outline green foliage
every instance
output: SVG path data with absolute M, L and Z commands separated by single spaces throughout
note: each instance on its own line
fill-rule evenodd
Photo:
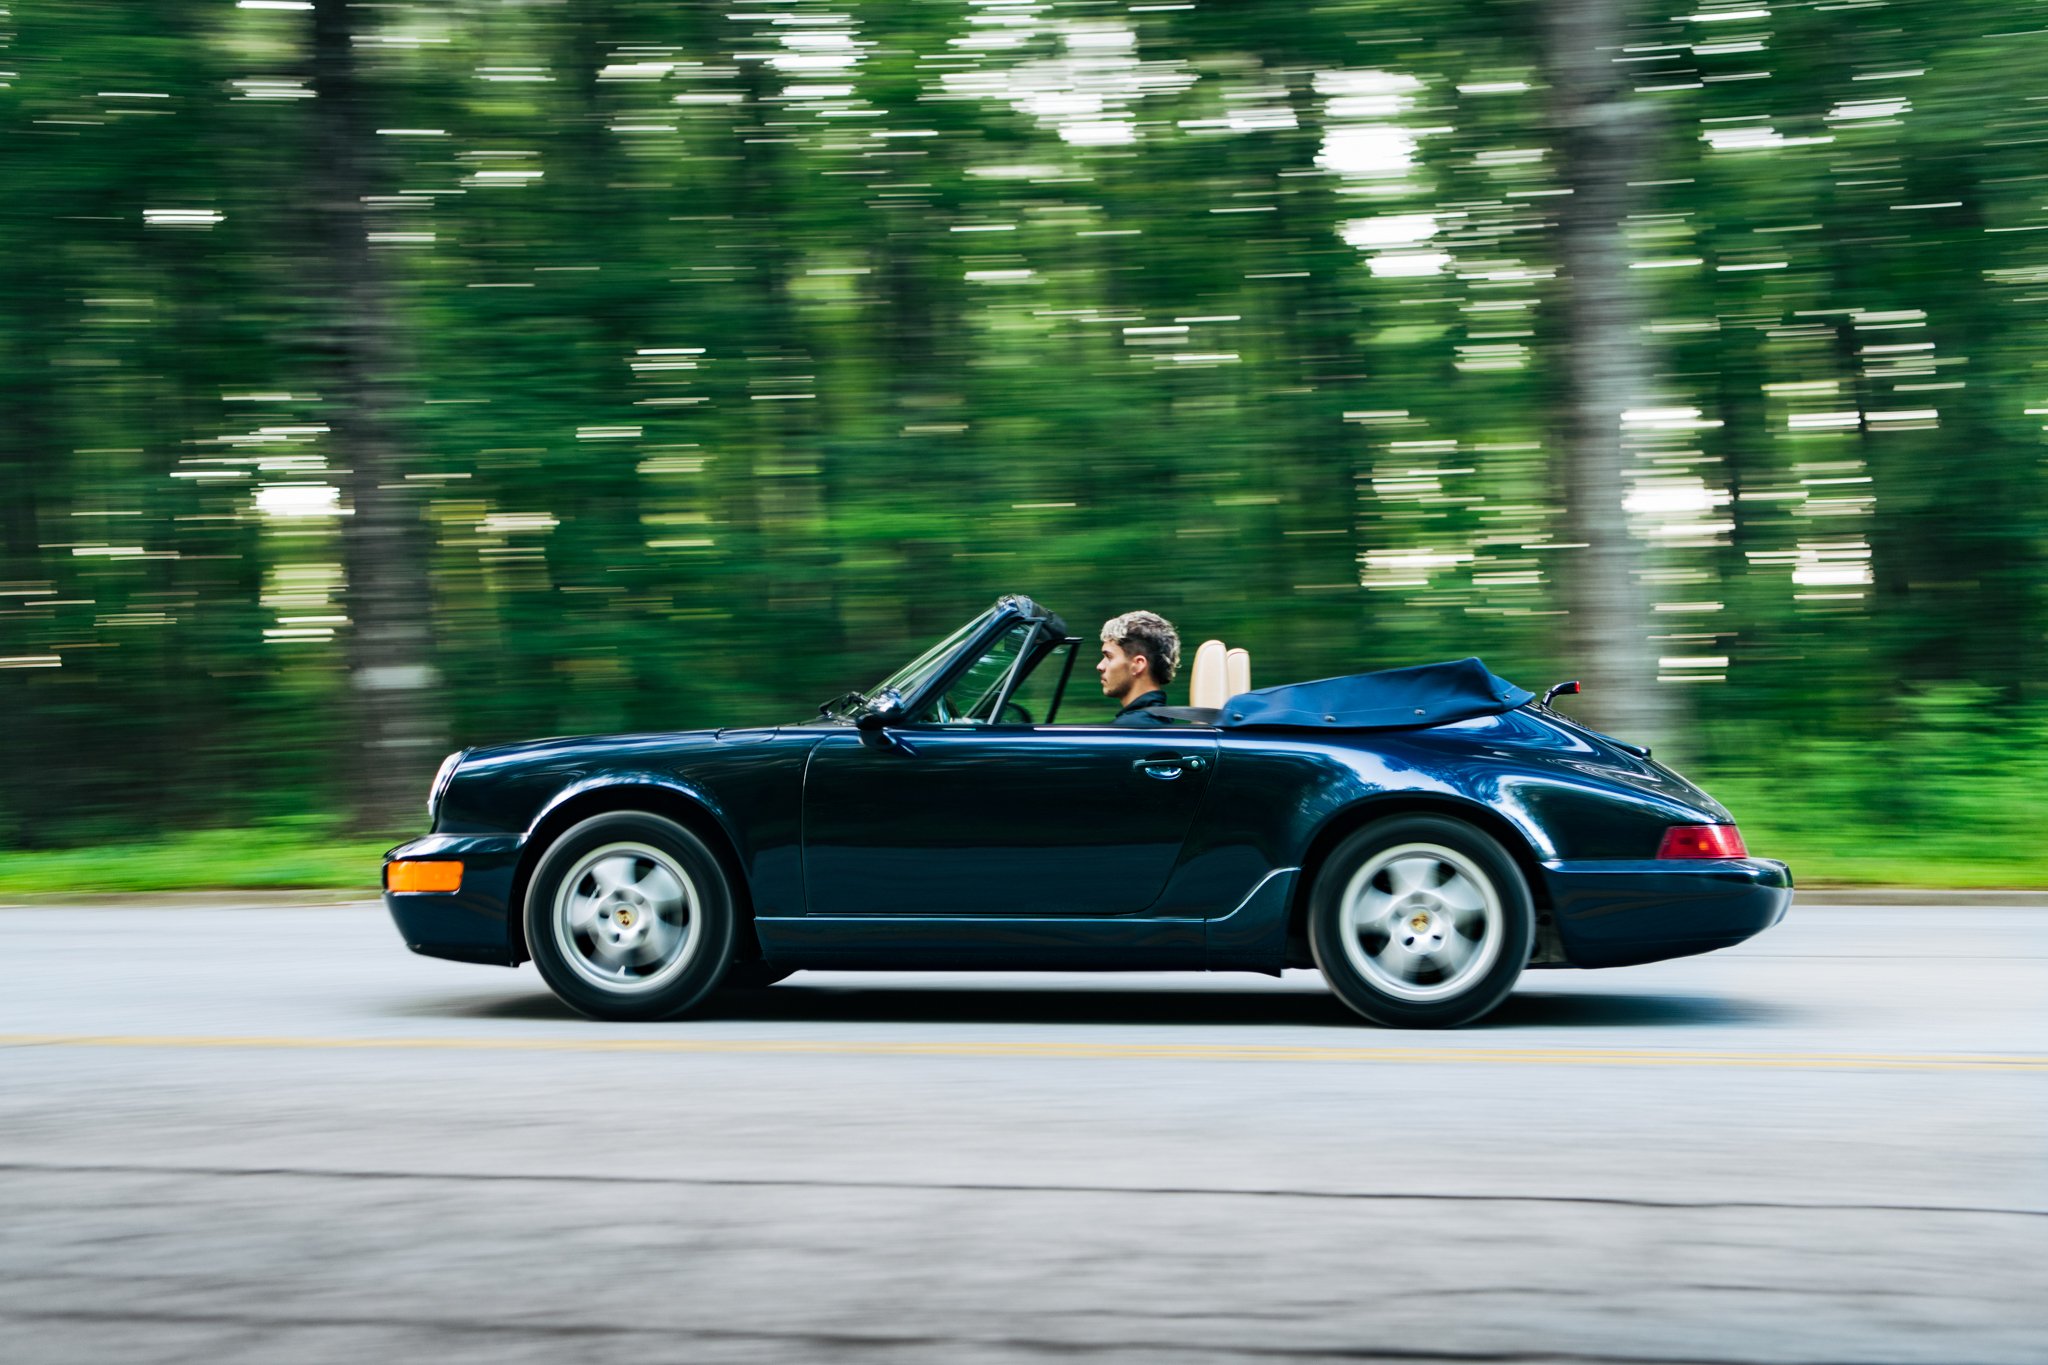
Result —
M 371 391 L 401 438 L 405 517 L 429 563 L 408 611 L 427 626 L 445 747 L 551 733 L 777 720 L 880 675 L 1003 591 L 1028 591 L 1086 626 L 1135 605 L 1252 648 L 1261 683 L 1476 652 L 1525 683 L 1601 673 L 1564 648 L 1559 587 L 1578 563 L 1561 518 L 1560 176 L 1534 13 L 1527 5 L 1244 0 L 1156 10 L 1089 4 L 585 2 L 571 5 L 352 7 L 371 118 L 369 232 L 401 358 Z M 1613 41 L 1640 73 L 1633 113 L 1657 129 L 1643 212 L 1625 225 L 1649 304 L 1655 380 L 1628 496 L 1650 558 L 1657 649 L 1692 719 L 1676 750 L 1735 794 L 1746 823 L 1845 868 L 1872 822 L 1937 866 L 2020 867 L 2007 833 L 2039 773 L 2045 295 L 2043 39 L 1988 0 L 1938 6 L 1782 8 L 1736 21 L 1645 12 Z M 334 453 L 336 297 L 326 285 L 320 168 L 307 13 L 186 1 L 147 8 L 34 0 L 10 20 L 0 120 L 0 490 L 0 846 L 40 847 L 345 809 L 369 762 L 430 774 L 442 745 L 363 756 L 346 652 L 363 608 L 347 580 L 350 472 Z
M 2048 707 L 2001 708 L 1994 690 L 1969 683 L 1910 689 L 1894 698 L 1872 698 L 1874 715 L 1895 725 L 1881 741 L 1786 733 L 1782 725 L 1748 725 L 1745 738 L 1756 747 L 1749 762 L 1702 764 L 1697 773 L 1738 820 L 1752 853 L 1787 859 L 1803 882 L 1943 886 L 2048 886 L 2048 857 L 2038 836 L 2036 796 L 2048 781 Z
M 378 894 L 382 853 L 398 840 L 353 838 L 333 819 L 300 817 L 229 829 L 197 830 L 145 841 L 109 841 L 70 849 L 30 852 L 0 851 L 0 897 L 39 897 L 218 889 L 281 890 L 304 888 L 351 891 L 369 897 Z

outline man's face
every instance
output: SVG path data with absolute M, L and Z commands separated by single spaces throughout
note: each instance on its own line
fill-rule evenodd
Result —
M 1141 655 L 1134 657 L 1125 653 L 1121 646 L 1114 642 L 1104 642 L 1096 669 L 1104 695 L 1122 699 L 1146 689 L 1147 660 Z

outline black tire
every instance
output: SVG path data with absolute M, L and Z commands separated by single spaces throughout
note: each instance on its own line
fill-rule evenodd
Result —
M 1342 841 L 1326 860 L 1311 891 L 1308 939 L 1315 959 L 1337 997 L 1373 1023 L 1390 1028 L 1448 1028 L 1470 1023 L 1493 1011 L 1508 996 L 1528 961 L 1534 936 L 1534 908 L 1527 882 L 1515 861 L 1497 841 L 1469 824 L 1445 816 L 1395 816 L 1368 826 Z
M 749 991 L 768 988 L 793 974 L 794 969 L 776 967 L 759 959 L 732 962 L 720 982 L 720 988 L 726 990 Z
M 729 877 L 717 856 L 694 833 L 672 821 L 646 812 L 620 811 L 593 816 L 564 831 L 544 852 L 529 883 L 523 913 L 528 949 L 543 978 L 559 997 L 581 1013 L 605 1020 L 651 1020 L 672 1017 L 692 1008 L 716 987 L 733 951 L 736 914 Z

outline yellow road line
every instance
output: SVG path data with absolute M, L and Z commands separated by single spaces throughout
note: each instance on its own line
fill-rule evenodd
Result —
M 2048 1073 L 2048 1056 L 2035 1054 L 1852 1053 L 1638 1049 L 1261 1045 L 996 1041 L 906 1041 L 803 1039 L 595 1037 L 580 1039 L 456 1037 L 329 1037 L 307 1036 L 0 1034 L 0 1047 L 56 1047 L 95 1048 L 636 1053 L 700 1055 L 832 1055 L 894 1057 L 1280 1062 L 1617 1066 Z

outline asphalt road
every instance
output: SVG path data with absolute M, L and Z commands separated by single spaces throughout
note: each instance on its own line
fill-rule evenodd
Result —
M 1355 1024 L 1314 977 L 801 976 L 683 1023 L 615 1027 L 569 1017 L 534 975 L 409 956 L 378 909 L 45 909 L 0 911 L 0 1359 L 9 1362 L 1019 1362 L 1474 1361 L 2041 1362 L 2048 1359 L 2048 902 L 2038 907 L 1806 909 L 1750 945 L 1708 957 L 1604 973 L 1537 972 L 1487 1025 L 1450 1034 L 1386 1033 Z

